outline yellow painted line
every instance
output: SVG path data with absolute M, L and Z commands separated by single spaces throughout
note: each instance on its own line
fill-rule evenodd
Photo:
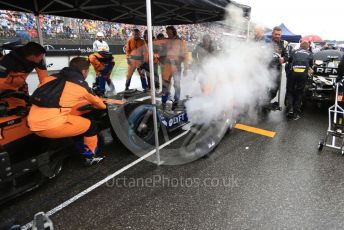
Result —
M 272 138 L 277 134 L 275 132 L 262 129 L 249 126 L 241 124 L 240 125 L 239 123 L 235 125 L 234 128 L 242 130 L 253 133 L 265 136 Z

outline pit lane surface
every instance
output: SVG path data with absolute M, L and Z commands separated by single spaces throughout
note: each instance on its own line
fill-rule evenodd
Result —
M 315 107 L 310 106 L 306 111 L 304 117 L 297 121 L 287 121 L 281 112 L 275 112 L 265 119 L 254 122 L 242 121 L 246 124 L 276 132 L 276 136 L 271 138 L 238 130 L 234 130 L 226 136 L 209 158 L 203 159 L 181 166 L 156 166 L 147 162 L 143 162 L 120 175 L 113 181 L 97 189 L 51 217 L 57 229 L 210 229 L 255 228 L 267 229 L 276 228 L 295 228 L 299 227 L 312 228 L 342 228 L 344 223 L 342 219 L 343 209 L 344 175 L 343 169 L 344 159 L 339 152 L 326 149 L 321 153 L 317 153 L 317 142 L 325 133 L 327 126 L 327 115 L 326 110 L 315 111 Z M 32 219 L 33 214 L 39 211 L 48 211 L 79 192 L 136 159 L 134 155 L 130 153 L 121 145 L 112 144 L 109 138 L 108 155 L 106 161 L 96 167 L 84 168 L 76 157 L 65 163 L 64 170 L 57 178 L 45 184 L 40 188 L 2 206 L 0 211 L 1 223 L 9 222 L 13 218 L 23 225 Z M 128 183 L 136 180 L 137 185 Z M 146 185 L 142 185 L 141 180 L 145 180 Z
M 317 150 L 318 139 L 324 137 L 327 127 L 327 108 L 318 109 L 310 104 L 305 111 L 304 117 L 296 121 L 286 121 L 283 112 L 272 112 L 267 118 L 254 120 L 250 119 L 242 120 L 242 124 L 276 132 L 275 138 L 271 138 L 235 129 L 230 134 L 225 136 L 221 143 L 209 157 L 182 166 L 160 166 L 144 161 L 118 176 L 113 180 L 88 194 L 51 217 L 56 229 L 225 229 L 252 228 L 265 229 L 288 228 L 324 229 L 343 228 L 344 198 L 344 173 L 343 168 L 344 160 L 339 151 L 325 149 L 319 154 Z M 61 174 L 41 187 L 5 204 L 0 207 L 0 226 L 15 219 L 17 223 L 25 224 L 32 220 L 34 214 L 40 211 L 48 211 L 126 165 L 138 158 L 115 140 L 114 144 L 110 135 L 105 133 L 107 145 L 105 150 L 109 155 L 102 164 L 88 168 L 83 167 L 78 158 L 73 157 L 65 163 Z M 177 146 L 181 143 L 176 141 L 164 151 L 171 151 L 173 145 Z

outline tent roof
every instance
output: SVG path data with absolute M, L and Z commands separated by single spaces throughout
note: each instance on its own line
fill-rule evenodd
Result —
M 86 19 L 108 21 L 131 24 L 146 25 L 146 0 L 15 0 L 0 0 L 0 9 L 28 12 L 36 14 L 53 15 Z M 225 7 L 230 3 L 234 4 L 242 8 L 245 16 L 249 16 L 251 8 L 247 6 L 236 3 L 229 0 L 167 0 L 151 0 L 152 4 L 152 19 L 153 25 L 166 25 L 189 24 L 207 22 L 218 21 L 223 19 L 225 15 Z
M 291 42 L 299 42 L 302 36 L 301 35 L 297 35 L 293 33 L 282 23 L 280 26 L 282 30 L 282 34 L 281 39 L 284 40 Z M 271 32 L 267 32 L 266 34 L 265 32 L 265 36 L 268 38 L 271 38 Z

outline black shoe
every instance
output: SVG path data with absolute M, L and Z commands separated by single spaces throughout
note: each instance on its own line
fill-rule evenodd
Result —
M 101 162 L 105 157 L 98 157 L 93 156 L 85 158 L 85 163 L 84 161 L 85 166 L 90 166 L 95 165 Z
M 295 121 L 300 119 L 301 117 L 301 115 L 297 113 L 296 115 L 295 113 L 293 120 L 295 120 Z
M 288 119 L 294 119 L 295 116 L 293 112 L 288 112 L 286 116 Z
M 178 108 L 179 103 L 177 102 L 179 101 L 174 101 L 172 105 L 172 108 L 170 109 L 175 110 L 177 108 Z
M 294 112 L 292 108 L 288 109 L 286 114 L 287 118 L 293 118 L 294 116 Z
M 274 102 L 270 104 L 271 111 L 272 110 L 276 111 L 274 110 L 280 110 L 280 107 L 278 102 Z

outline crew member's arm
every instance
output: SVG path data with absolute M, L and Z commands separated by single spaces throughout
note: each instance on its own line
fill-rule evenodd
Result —
M 98 51 L 97 43 L 96 40 L 93 44 L 93 51 L 96 52 Z
M 88 101 L 94 108 L 99 109 L 105 109 L 106 107 L 106 106 L 101 98 L 90 93 L 86 93 L 83 97 L 84 97 L 84 99 Z
M 281 64 L 285 63 L 288 59 L 288 52 L 287 47 L 286 49 L 288 43 L 285 41 L 283 41 L 282 54 L 281 52 L 280 64 Z
M 143 46 L 140 48 L 144 49 L 142 51 L 144 63 L 148 63 L 149 61 L 149 55 L 148 42 L 147 44 L 144 40 L 143 43 L 144 43 Z
M 295 50 L 291 52 L 288 58 L 288 62 L 291 64 L 293 60 L 293 57 L 295 53 Z
M 313 66 L 314 62 L 313 55 L 312 52 L 309 56 L 309 71 L 308 72 L 310 76 L 314 73 Z
M 126 57 L 129 58 L 132 50 L 131 49 L 131 39 L 129 39 L 126 46 Z
M 84 96 L 84 99 L 90 103 L 94 108 L 99 109 L 106 109 L 106 104 L 104 103 L 110 104 L 114 104 L 121 105 L 125 103 L 126 102 L 122 100 L 118 100 L 106 98 L 101 98 L 92 94 L 88 93 L 87 92 Z
M 41 84 L 48 79 L 49 76 L 48 73 L 46 65 L 44 58 L 38 65 L 35 69 L 37 73 L 39 79 L 39 83 Z

